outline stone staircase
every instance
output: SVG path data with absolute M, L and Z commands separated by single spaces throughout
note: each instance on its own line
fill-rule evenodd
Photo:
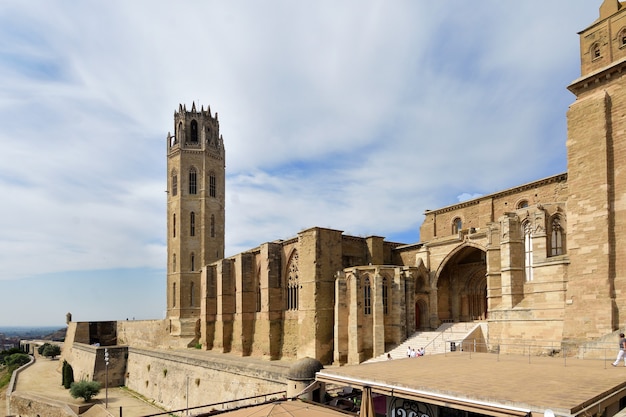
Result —
M 461 322 L 459 323 L 445 323 L 441 325 L 434 331 L 419 331 L 413 334 L 402 343 L 390 351 L 379 356 L 365 361 L 367 363 L 387 360 L 387 354 L 389 353 L 393 359 L 407 358 L 407 349 L 410 347 L 416 350 L 424 346 L 426 355 L 441 354 L 450 351 L 451 341 L 457 345 L 466 338 L 469 333 L 473 332 L 475 328 L 481 325 L 481 323 L 469 322 Z

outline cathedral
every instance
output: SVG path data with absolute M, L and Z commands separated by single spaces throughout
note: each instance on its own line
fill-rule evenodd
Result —
M 355 237 L 338 230 L 316 227 L 300 231 L 288 240 L 271 241 L 233 256 L 225 257 L 225 141 L 220 134 L 218 117 L 209 109 L 180 106 L 174 117 L 174 133 L 167 136 L 167 332 L 181 346 L 199 346 L 203 349 L 271 359 L 313 357 L 326 364 L 358 363 L 383 353 L 417 331 L 435 329 L 443 323 L 480 322 L 487 324 L 488 340 L 549 340 L 574 347 L 612 334 L 626 326 L 626 249 L 619 244 L 626 241 L 626 172 L 621 164 L 626 158 L 626 76 L 626 6 L 615 0 L 604 0 L 598 19 L 580 33 L 581 75 L 568 86 L 574 99 L 567 113 L 567 172 L 460 203 L 425 212 L 419 242 L 390 242 L 379 236 Z

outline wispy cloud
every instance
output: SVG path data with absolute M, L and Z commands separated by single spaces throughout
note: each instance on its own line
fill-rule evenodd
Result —
M 163 268 L 165 256 L 165 137 L 173 128 L 173 114 L 180 104 L 200 103 L 218 112 L 227 154 L 227 256 L 312 226 L 332 227 L 356 235 L 417 238 L 423 211 L 457 202 L 457 197 L 484 194 L 565 171 L 565 111 L 574 98 L 564 87 L 579 75 L 577 32 L 597 19 L 599 3 L 586 0 L 447 2 L 366 0 L 294 2 L 280 0 L 212 2 L 94 1 L 9 1 L 0 9 L 0 181 L 0 281 L 56 272 L 125 268 Z

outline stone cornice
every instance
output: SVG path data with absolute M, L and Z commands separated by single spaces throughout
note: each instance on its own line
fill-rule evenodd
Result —
M 596 88 L 602 83 L 606 83 L 616 74 L 620 74 L 626 69 L 626 58 L 611 63 L 610 65 L 580 77 L 572 82 L 567 88 L 571 92 L 577 96 L 591 87 Z

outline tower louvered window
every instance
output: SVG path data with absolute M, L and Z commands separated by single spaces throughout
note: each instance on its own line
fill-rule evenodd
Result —
M 191 129 L 190 134 L 190 142 L 193 143 L 198 143 L 198 125 L 196 120 L 192 120 L 191 122 L 190 129 Z

